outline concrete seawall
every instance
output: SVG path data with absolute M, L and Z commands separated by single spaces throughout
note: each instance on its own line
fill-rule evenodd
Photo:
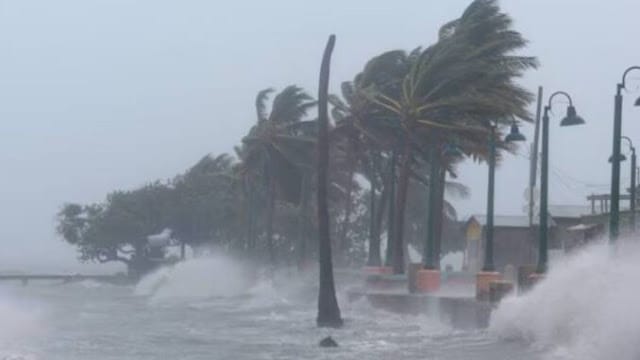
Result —
M 352 290 L 348 292 L 349 301 L 354 301 L 364 298 L 373 306 L 391 312 L 406 314 L 425 314 L 441 321 L 447 323 L 456 328 L 467 329 L 474 329 L 485 328 L 489 325 L 489 320 L 493 304 L 489 302 L 478 301 L 472 297 L 462 297 L 429 295 L 405 293 L 390 291 L 362 290 Z

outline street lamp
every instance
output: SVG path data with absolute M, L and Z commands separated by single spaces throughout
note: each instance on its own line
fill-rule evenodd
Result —
M 549 98 L 548 103 L 544 109 L 542 132 L 541 178 L 539 236 L 539 247 L 538 262 L 536 272 L 540 274 L 545 273 L 547 269 L 548 259 L 548 165 L 549 143 L 549 117 L 548 113 L 551 109 L 553 98 L 559 95 L 565 96 L 569 102 L 566 116 L 560 121 L 560 126 L 571 126 L 584 124 L 584 120 L 577 114 L 570 95 L 562 91 L 554 92 Z
M 620 187 L 620 159 L 622 112 L 622 97 L 621 90 L 625 89 L 626 81 L 626 77 L 630 71 L 636 70 L 640 70 L 640 66 L 631 66 L 624 71 L 622 78 L 622 82 L 617 84 L 616 89 L 616 94 L 614 100 L 614 116 L 612 161 L 611 190 L 610 198 L 611 202 L 609 230 L 609 234 L 610 242 L 615 242 L 619 234 L 619 209 Z M 635 101 L 636 106 L 640 106 L 640 98 Z
M 486 236 L 484 258 L 483 272 L 494 272 L 495 270 L 493 253 L 494 227 L 494 202 L 495 180 L 496 137 L 496 123 L 490 125 L 489 144 L 488 171 L 487 219 L 486 217 Z M 526 139 L 519 131 L 518 125 L 514 122 L 511 126 L 510 132 L 505 138 L 505 142 L 512 142 L 525 141 Z
M 625 139 L 627 141 L 631 151 L 631 161 L 630 184 L 630 229 L 632 233 L 635 232 L 636 226 L 635 212 L 636 206 L 636 159 L 637 161 L 635 148 L 630 138 L 626 136 L 622 136 L 622 139 Z

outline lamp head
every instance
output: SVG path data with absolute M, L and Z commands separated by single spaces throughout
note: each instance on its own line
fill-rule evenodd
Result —
M 627 160 L 626 156 L 625 155 L 621 153 L 620 155 L 619 162 L 622 162 Z M 613 155 L 609 157 L 608 161 L 610 164 L 613 160 Z
M 514 142 L 525 141 L 526 139 L 524 135 L 519 132 L 519 128 L 515 122 L 511 125 L 510 133 L 505 137 L 505 141 L 508 142 Z
M 579 116 L 578 116 L 575 108 L 573 105 L 569 105 L 567 109 L 567 114 L 561 121 L 560 126 L 567 126 L 580 125 L 585 123 L 585 121 Z
M 446 144 L 443 150 L 443 155 L 446 157 L 462 157 L 465 155 L 459 147 L 455 145 L 450 144 Z

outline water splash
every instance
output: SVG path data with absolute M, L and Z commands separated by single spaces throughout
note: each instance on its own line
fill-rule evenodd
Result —
M 226 257 L 219 255 L 214 255 L 210 257 L 193 259 L 182 262 L 170 267 L 162 268 L 143 278 L 136 287 L 135 294 L 141 296 L 149 296 L 156 300 L 168 300 L 172 299 L 226 297 L 236 296 L 244 293 L 252 284 L 249 272 L 236 262 Z
M 34 359 L 37 357 L 28 350 L 30 341 L 33 337 L 41 335 L 44 331 L 42 320 L 42 315 L 39 309 L 33 307 L 33 304 L 25 304 L 4 295 L 0 299 L 0 317 L 2 321 L 0 324 L 0 359 Z
M 637 309 L 640 302 L 639 278 L 640 272 L 640 246 L 630 241 L 620 243 L 615 255 L 610 247 L 603 243 L 597 244 L 555 264 L 545 279 L 524 296 L 506 298 L 492 316 L 490 330 L 494 334 L 506 339 L 523 339 L 550 350 L 553 358 L 572 359 L 640 359 L 640 348 L 637 342 L 640 337 L 640 313 Z

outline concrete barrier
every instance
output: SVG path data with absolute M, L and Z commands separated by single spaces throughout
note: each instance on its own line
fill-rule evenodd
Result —
M 408 278 L 407 275 L 402 274 L 398 275 L 378 274 L 371 274 L 366 276 L 365 283 L 367 289 L 378 290 L 391 290 L 406 291 Z
M 417 273 L 421 268 L 422 270 L 422 263 L 413 263 L 409 264 L 407 273 L 408 275 L 408 289 L 409 293 L 416 293 L 417 291 Z
M 501 274 L 497 272 L 493 271 L 480 271 L 476 276 L 476 299 L 483 301 L 488 301 L 490 297 L 490 286 L 491 282 L 501 280 Z
M 490 287 L 489 292 L 489 301 L 495 304 L 499 303 L 504 297 L 508 295 L 512 292 L 514 288 L 514 284 L 512 282 L 503 280 L 499 280 L 490 282 L 489 287 Z
M 365 297 L 371 305 L 377 308 L 392 312 L 406 314 L 423 314 L 448 324 L 456 328 L 463 329 L 473 329 L 484 328 L 488 326 L 492 305 L 490 302 L 481 302 L 472 297 L 448 297 L 420 294 L 415 294 L 353 290 L 348 293 L 350 302 Z

